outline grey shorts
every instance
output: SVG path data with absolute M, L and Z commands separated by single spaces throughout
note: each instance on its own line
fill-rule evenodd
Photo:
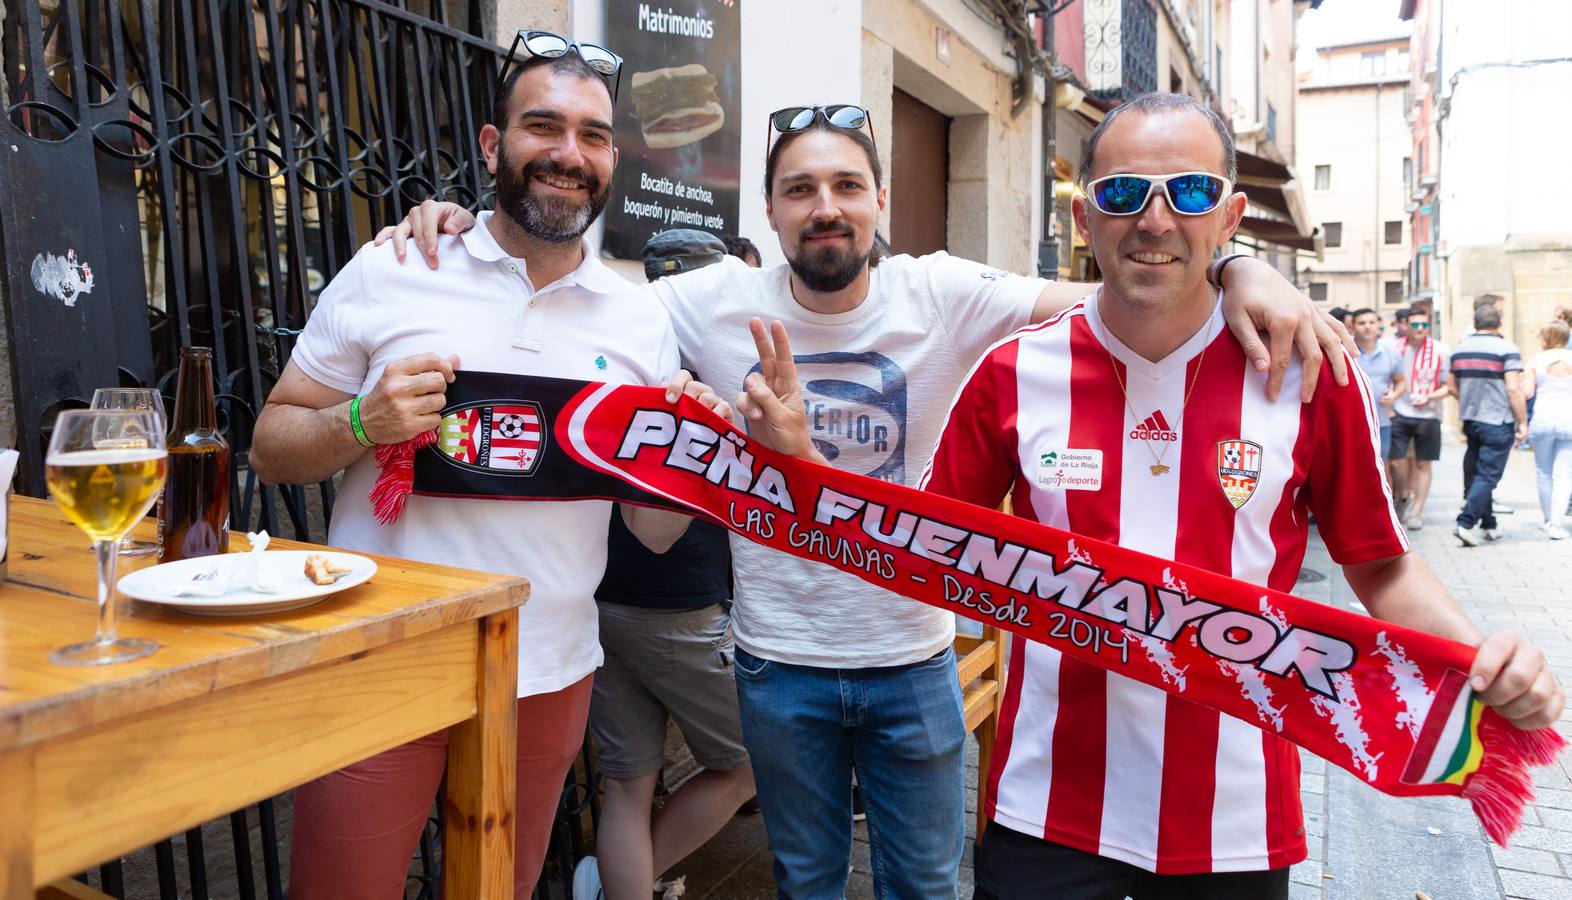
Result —
M 745 767 L 750 763 L 742 742 L 733 664 L 734 645 L 729 613 L 719 604 L 688 610 L 660 610 L 599 602 L 600 638 L 606 661 L 595 675 L 589 723 L 597 742 L 599 767 L 608 777 L 630 779 L 655 772 L 662 768 L 668 716 L 676 721 L 697 763 L 707 769 L 728 770 Z

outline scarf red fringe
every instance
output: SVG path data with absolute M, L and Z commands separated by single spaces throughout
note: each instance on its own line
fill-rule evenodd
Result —
M 1480 721 L 1480 738 L 1484 751 L 1481 767 L 1464 782 L 1461 795 L 1468 800 L 1490 838 L 1503 848 L 1521 823 L 1523 808 L 1534 796 L 1530 766 L 1550 765 L 1567 745 L 1566 740 L 1552 728 L 1522 730 L 1508 723 L 1493 710 L 1486 709 Z
M 414 458 L 417 451 L 435 443 L 438 435 L 434 430 L 422 433 L 407 441 L 377 446 L 373 454 L 380 472 L 369 495 L 375 517 L 381 525 L 390 525 L 401 516 L 407 499 L 413 490 Z

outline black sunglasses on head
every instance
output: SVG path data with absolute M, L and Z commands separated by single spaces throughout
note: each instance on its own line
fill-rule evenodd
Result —
M 831 127 L 845 131 L 860 131 L 866 127 L 871 142 L 875 142 L 870 114 L 865 107 L 846 104 L 824 106 L 794 106 L 781 109 L 771 113 L 769 119 L 766 147 L 770 145 L 774 133 L 787 134 L 808 129 L 816 118 L 822 117 Z
M 612 85 L 612 99 L 615 104 L 620 86 L 620 73 L 624 59 L 603 46 L 586 42 L 578 42 L 546 30 L 522 29 L 517 32 L 499 77 L 499 86 L 506 80 L 522 46 L 524 59 L 535 57 L 554 59 L 564 56 L 571 51 L 577 53 L 587 66 L 607 79 L 615 79 Z

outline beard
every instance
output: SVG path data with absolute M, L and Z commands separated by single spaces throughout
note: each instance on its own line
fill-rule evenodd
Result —
M 820 293 L 832 293 L 848 287 L 868 265 L 872 250 L 871 246 L 860 252 L 854 247 L 842 250 L 832 247 L 801 249 L 795 257 L 788 257 L 788 262 L 793 272 L 808 289 Z M 826 234 L 840 234 L 855 238 L 853 231 L 848 226 L 832 223 L 805 229 L 800 236 L 805 239 Z
M 499 145 L 496 176 L 497 208 L 514 221 L 528 235 L 545 243 L 569 243 L 578 241 L 604 208 L 609 198 L 610 185 L 586 170 L 559 165 L 544 156 L 532 161 L 516 172 L 503 147 Z M 589 196 L 584 202 L 574 202 L 560 197 L 538 197 L 533 186 L 536 175 L 554 176 L 584 183 Z

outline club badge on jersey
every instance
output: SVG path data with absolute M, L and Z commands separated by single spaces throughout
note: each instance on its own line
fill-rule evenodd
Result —
M 1253 495 L 1259 483 L 1262 467 L 1263 450 L 1260 444 L 1242 439 L 1218 441 L 1217 472 L 1221 487 L 1230 504 L 1237 510 L 1243 507 Z

